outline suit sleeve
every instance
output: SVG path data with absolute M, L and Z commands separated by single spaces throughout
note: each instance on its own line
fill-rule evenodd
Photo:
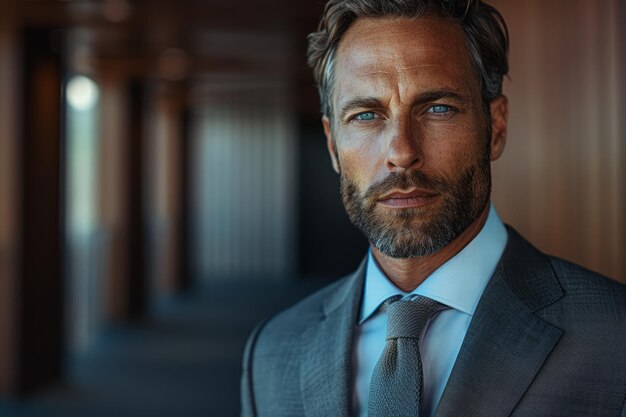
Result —
M 257 325 L 255 329 L 252 332 L 247 341 L 244 352 L 242 366 L 241 389 L 241 417 L 258 417 L 254 395 L 254 382 L 252 373 L 253 371 L 254 349 L 260 333 L 267 321 L 267 320 Z

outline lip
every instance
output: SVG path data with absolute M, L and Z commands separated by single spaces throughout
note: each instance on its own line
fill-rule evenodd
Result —
M 397 190 L 387 194 L 377 200 L 382 205 L 394 208 L 412 208 L 424 206 L 434 201 L 439 195 L 433 191 L 421 189 L 415 189 L 411 190 Z

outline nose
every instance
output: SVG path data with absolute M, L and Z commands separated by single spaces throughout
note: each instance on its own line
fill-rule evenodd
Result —
M 410 116 L 397 121 L 390 132 L 390 137 L 387 150 L 386 161 L 387 168 L 391 171 L 399 171 L 419 168 L 423 162 L 423 157 L 422 146 L 418 131 L 410 120 Z

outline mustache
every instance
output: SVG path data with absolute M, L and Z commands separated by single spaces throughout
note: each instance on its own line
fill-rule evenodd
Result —
M 444 180 L 440 178 L 431 177 L 420 171 L 412 171 L 407 174 L 401 174 L 393 172 L 383 179 L 370 186 L 364 193 L 363 197 L 367 199 L 375 199 L 395 189 L 421 188 L 431 190 L 438 193 L 441 193 L 449 189 L 449 184 Z

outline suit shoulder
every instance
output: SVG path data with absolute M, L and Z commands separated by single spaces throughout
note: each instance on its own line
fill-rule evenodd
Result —
M 615 280 L 571 262 L 558 258 L 550 256 L 549 258 L 553 269 L 559 280 L 569 294 L 578 294 L 615 296 L 623 301 L 626 301 L 626 285 Z
M 339 279 L 314 292 L 292 306 L 284 310 L 267 320 L 259 336 L 260 340 L 264 342 L 274 342 L 291 338 L 298 336 L 311 322 L 319 319 L 323 313 L 323 305 L 328 296 L 337 291 L 345 285 L 350 276 Z
M 544 307 L 552 302 L 559 300 L 562 295 L 568 304 L 575 303 L 587 303 L 587 307 L 604 302 L 622 310 L 626 309 L 626 285 L 605 276 L 563 259 L 543 253 L 520 235 L 514 228 L 507 226 L 509 237 L 508 243 L 500 263 L 505 273 L 513 277 L 507 281 L 517 294 L 521 294 L 523 299 L 530 299 L 543 298 L 542 302 Z
M 607 277 L 567 261 L 561 259 L 550 257 L 550 263 L 564 292 L 564 297 L 555 305 L 550 310 L 554 312 L 559 311 L 571 319 L 574 326 L 579 330 L 587 328 L 591 333 L 596 334 L 603 332 L 611 337 L 626 341 L 626 333 L 623 326 L 626 319 L 626 285 Z

